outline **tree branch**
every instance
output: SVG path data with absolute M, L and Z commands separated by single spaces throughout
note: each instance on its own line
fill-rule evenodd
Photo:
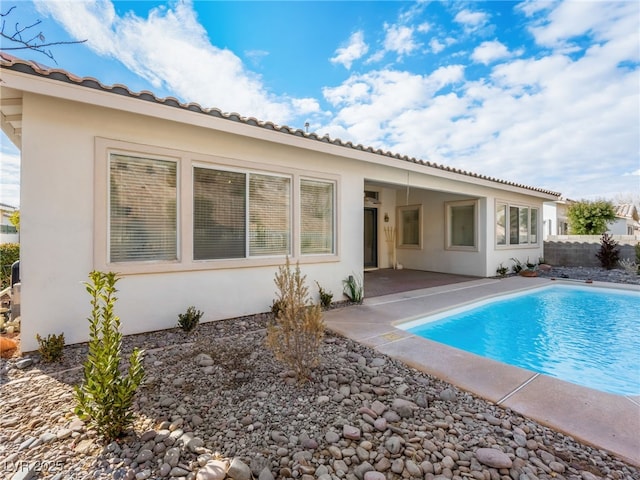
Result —
M 70 41 L 57 41 L 47 42 L 43 33 L 39 32 L 26 40 L 23 37 L 23 33 L 28 32 L 31 34 L 30 30 L 41 24 L 41 19 L 29 25 L 23 26 L 16 22 L 14 26 L 14 32 L 10 34 L 6 30 L 6 19 L 17 6 L 13 5 L 4 13 L 0 13 L 2 20 L 0 28 L 0 37 L 9 41 L 16 45 L 1 48 L 6 51 L 25 50 L 31 50 L 43 54 L 58 64 L 52 52 L 48 47 L 63 45 L 82 44 L 88 40 Z

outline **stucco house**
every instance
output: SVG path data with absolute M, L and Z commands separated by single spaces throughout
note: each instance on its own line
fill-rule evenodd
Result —
M 635 205 L 631 204 L 620 204 L 615 206 L 616 219 L 608 226 L 608 232 L 614 235 L 624 235 L 639 238 L 640 236 L 640 216 Z
M 19 234 L 16 228 L 11 221 L 11 218 L 17 208 L 8 204 L 0 203 L 0 244 L 7 243 L 19 243 Z
M 274 275 L 287 256 L 300 265 L 312 288 L 316 281 L 340 300 L 345 277 L 363 274 L 364 268 L 391 268 L 395 261 L 406 268 L 486 277 L 495 275 L 498 264 L 511 265 L 511 258 L 538 260 L 543 255 L 542 202 L 556 200 L 559 194 L 539 188 L 512 183 L 275 124 L 156 96 L 148 92 L 136 93 L 121 85 L 112 86 L 2 54 L 0 84 L 2 129 L 21 152 L 21 276 L 22 348 L 27 351 L 37 348 L 35 334 L 64 333 L 68 344 L 88 340 L 88 297 L 82 284 L 91 270 L 116 271 L 122 275 L 117 308 L 125 334 L 175 327 L 178 315 L 192 305 L 205 312 L 203 322 L 268 311 L 275 296 Z M 386 240 L 395 235 L 396 257 L 392 255 Z

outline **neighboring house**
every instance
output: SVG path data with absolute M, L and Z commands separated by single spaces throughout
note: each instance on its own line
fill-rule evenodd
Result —
M 190 304 L 205 312 L 204 321 L 235 317 L 269 310 L 275 295 L 274 275 L 287 256 L 299 264 L 314 294 L 315 281 L 340 300 L 345 277 L 362 274 L 365 268 L 391 268 L 394 260 L 386 240 L 392 226 L 396 228 L 396 262 L 407 268 L 487 277 L 494 276 L 500 263 L 510 267 L 512 258 L 536 260 L 543 256 L 542 202 L 556 200 L 559 193 L 504 181 L 253 119 L 153 96 L 150 92 L 133 93 L 124 86 L 109 86 L 2 54 L 0 87 L 3 130 L 21 151 L 21 279 L 22 345 L 25 352 L 37 348 L 35 334 L 64 333 L 68 343 L 88 340 L 89 298 L 82 284 L 92 269 L 120 272 L 118 310 L 124 334 L 170 328 Z
M 559 198 L 558 200 L 550 202 L 545 202 L 543 208 L 543 216 L 544 220 L 543 224 L 544 234 L 543 234 L 545 241 L 549 236 L 565 235 L 569 235 L 569 222 L 567 213 L 569 206 L 575 201 L 564 198 Z
M 632 204 L 622 204 L 614 206 L 615 210 L 616 218 L 609 226 L 607 231 L 613 235 L 622 235 L 635 236 L 636 238 L 640 238 L 640 224 L 639 222 L 640 218 L 636 207 Z
M 0 244 L 9 243 L 19 243 L 19 234 L 15 226 L 11 223 L 10 218 L 17 208 L 0 202 Z

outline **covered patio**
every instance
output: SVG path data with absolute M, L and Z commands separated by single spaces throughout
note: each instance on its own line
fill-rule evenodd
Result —
M 426 271 L 407 269 L 392 269 L 383 269 L 369 270 L 364 272 L 364 293 L 366 298 L 377 297 L 396 293 L 459 283 L 478 279 L 478 277 Z

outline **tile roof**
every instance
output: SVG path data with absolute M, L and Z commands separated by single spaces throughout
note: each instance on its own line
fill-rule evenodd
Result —
M 621 218 L 634 219 L 632 220 L 639 221 L 640 217 L 637 210 L 636 206 L 633 204 L 621 204 L 615 206 L 615 213 L 616 217 Z
M 226 113 L 216 108 L 205 108 L 197 103 L 184 103 L 173 97 L 160 98 L 149 91 L 134 92 L 124 85 L 118 84 L 110 85 L 103 85 L 99 80 L 89 77 L 79 77 L 62 69 L 58 69 L 45 66 L 33 61 L 27 61 L 0 51 L 0 68 L 6 69 L 47 78 L 58 81 L 70 83 L 85 87 L 172 107 L 187 110 L 278 132 L 305 138 L 311 141 L 317 141 L 413 163 L 436 169 L 489 181 L 505 185 L 521 188 L 553 196 L 560 196 L 560 193 L 548 190 L 507 181 L 419 159 L 396 153 L 337 139 L 333 139 L 326 135 L 322 136 L 302 130 L 283 125 L 278 125 L 269 121 L 261 121 L 253 117 L 244 117 L 237 113 Z

